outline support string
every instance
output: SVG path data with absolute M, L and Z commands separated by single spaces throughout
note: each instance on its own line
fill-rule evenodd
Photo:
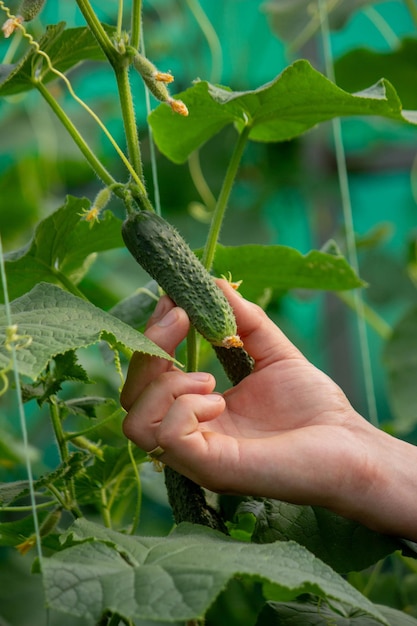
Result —
M 333 118 L 332 125 L 342 207 L 346 233 L 346 242 L 349 262 L 359 276 L 359 265 L 355 237 L 352 207 L 349 186 L 345 152 L 342 133 L 342 127 L 340 118 Z M 373 425 L 378 426 L 378 418 L 372 369 L 366 323 L 364 317 L 364 305 L 361 290 L 355 289 L 353 293 L 358 327 L 360 349 L 369 419 Z M 335 83 L 334 67 L 330 36 L 330 31 L 325 0 L 318 0 L 318 5 L 321 27 L 321 34 L 326 72 L 327 76 L 331 81 Z

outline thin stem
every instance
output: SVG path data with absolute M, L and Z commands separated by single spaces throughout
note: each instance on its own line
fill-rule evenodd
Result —
M 416 6 L 415 0 L 404 0 L 404 2 L 409 12 L 416 27 L 417 27 L 417 4 Z
M 337 292 L 336 294 L 339 299 L 356 312 L 358 316 L 362 316 L 369 326 L 373 328 L 376 333 L 382 338 L 386 340 L 390 337 L 392 330 L 389 324 L 370 307 L 363 301 L 362 306 L 359 311 L 356 307 L 356 300 L 354 296 L 347 292 Z
M 36 500 L 33 474 L 29 449 L 29 440 L 22 394 L 17 356 L 17 349 L 13 342 L 11 342 L 12 363 L 19 418 L 25 455 L 27 478 L 28 476 L 31 509 L 33 514 L 34 527 L 35 531 L 38 556 L 41 566 L 43 557 L 41 545 L 40 528 L 36 505 Z M 0 272 L 4 295 L 4 304 L 7 324 L 10 328 L 13 324 L 9 296 L 7 286 L 2 240 L 0 235 Z
M 0 512 L 22 512 L 33 511 L 32 505 L 27 505 L 25 506 L 4 506 L 0 508 Z M 34 505 L 36 510 L 42 510 L 40 509 L 50 508 L 54 505 L 56 505 L 56 500 L 45 502 Z
M 134 515 L 130 532 L 131 535 L 135 534 L 140 521 L 140 517 L 142 502 L 142 487 L 141 483 L 140 476 L 134 456 L 132 443 L 129 439 L 128 444 L 128 452 L 136 483 L 137 489 L 137 497 Z
M 375 8 L 371 6 L 368 6 L 363 9 L 364 16 L 365 14 L 375 27 L 381 34 L 392 50 L 399 45 L 401 40 L 389 24 Z
M 129 78 L 129 69 L 126 62 L 122 65 L 115 66 L 115 72 L 119 95 L 120 102 L 129 157 L 130 162 L 135 172 L 141 181 L 143 181 L 143 172 L 141 155 L 132 95 Z M 145 192 L 143 182 L 141 191 Z
M 50 399 L 50 411 L 52 424 L 56 439 L 60 455 L 61 461 L 63 462 L 67 462 L 69 458 L 69 452 L 65 436 L 62 426 L 62 424 L 58 404 L 56 398 L 52 396 Z
M 289 46 L 287 50 L 288 54 L 291 55 L 301 48 L 304 45 L 314 36 L 319 29 L 321 25 L 322 21 L 320 11 L 316 11 L 312 16 L 310 20 Z M 327 14 L 334 10 L 341 1 L 342 0 L 328 0 L 327 5 Z
M 141 39 L 141 24 L 142 4 L 142 0 L 133 0 L 132 4 L 131 21 L 131 37 L 130 41 L 132 46 L 139 51 Z
M 187 336 L 187 372 L 194 372 L 198 371 L 199 339 L 197 332 L 194 327 L 191 326 Z
M 239 136 L 225 175 L 222 187 L 215 208 L 206 244 L 204 250 L 202 260 L 203 265 L 209 270 L 211 269 L 215 255 L 215 251 L 228 202 L 230 197 L 231 192 L 241 160 L 249 135 L 251 127 L 247 125 Z
M 340 118 L 333 118 L 332 123 L 335 151 L 344 220 L 346 227 L 346 240 L 349 260 L 355 272 L 359 275 L 359 264 L 357 252 L 348 177 L 341 122 Z M 364 311 L 364 304 L 361 292 L 354 289 L 355 308 L 357 312 L 358 330 L 361 352 L 364 382 L 370 422 L 378 427 L 378 418 L 369 347 Z M 318 0 L 324 56 L 327 76 L 334 82 L 334 69 L 327 12 L 324 0 Z
M 123 16 L 124 4 L 123 0 L 119 0 L 118 4 L 118 8 L 117 27 L 116 26 L 117 34 L 117 38 L 119 39 L 121 38 L 123 22 Z
M 56 499 L 56 500 L 63 508 L 67 510 L 68 508 L 68 502 L 64 500 L 64 499 L 59 490 L 52 484 L 47 484 L 49 485 L 47 487 L 51 494 L 52 493 Z
M 69 459 L 69 452 L 65 434 L 62 427 L 62 423 L 56 396 L 51 396 L 49 401 L 51 420 L 61 459 L 65 464 Z M 59 500 L 65 509 L 73 511 L 76 516 L 79 516 L 79 511 L 76 505 L 75 491 L 72 479 L 71 478 L 68 482 L 65 495 L 67 500 L 66 503 Z M 53 486 L 49 485 L 50 491 L 56 495 L 57 491 L 53 491 Z
M 161 205 L 159 185 L 157 161 L 155 144 L 151 126 L 148 125 L 149 144 L 153 189 L 154 196 L 153 200 L 155 211 L 158 215 L 161 215 Z M 151 106 L 150 93 L 148 88 L 145 83 L 144 87 L 145 89 L 145 99 L 147 115 L 148 117 L 151 112 Z M 140 49 L 142 54 L 146 57 L 145 45 L 142 27 L 142 22 L 140 25 L 141 29 L 140 34 Z
M 72 440 L 72 439 L 90 434 L 100 428 L 107 423 L 114 420 L 119 415 L 123 415 L 123 410 L 119 408 L 110 415 L 100 421 L 92 426 L 82 430 L 75 432 L 65 433 L 65 439 L 67 442 Z
M 221 80 L 223 61 L 223 57 L 221 44 L 216 32 L 198 0 L 186 0 L 187 3 L 208 44 L 210 50 L 212 61 L 212 66 L 210 80 L 212 82 L 218 82 Z
M 116 184 L 116 181 L 102 164 L 91 149 L 67 115 L 56 100 L 50 93 L 46 87 L 40 82 L 36 82 L 35 85 L 38 90 L 54 112 L 64 127 L 70 135 L 98 177 L 108 186 Z
M 113 65 L 118 61 L 119 54 L 113 44 L 91 6 L 89 0 L 76 0 L 79 8 L 99 45 L 107 57 Z
M 216 203 L 216 199 L 212 193 L 210 188 L 205 179 L 202 171 L 199 157 L 200 153 L 199 150 L 195 150 L 190 156 L 188 160 L 189 169 L 192 180 L 203 202 L 209 211 L 211 212 L 215 209 Z
M 106 490 L 104 487 L 100 489 L 101 507 L 103 522 L 106 528 L 112 528 L 112 524 L 111 519 L 108 503 Z

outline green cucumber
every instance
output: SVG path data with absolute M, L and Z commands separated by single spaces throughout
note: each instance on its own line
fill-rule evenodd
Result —
M 186 311 L 191 322 L 198 332 L 214 346 L 221 346 L 226 348 L 239 347 L 243 345 L 237 333 L 236 321 L 232 308 L 221 290 L 182 237 L 172 225 L 155 213 L 144 210 L 129 216 L 122 225 L 122 235 L 127 248 L 140 265 L 152 276 L 175 303 Z
M 226 374 L 233 386 L 237 385 L 242 380 L 252 372 L 254 367 L 254 359 L 241 347 L 234 347 L 227 349 L 223 347 L 215 346 L 214 349 L 215 353 Z
M 34 19 L 40 12 L 44 4 L 45 0 L 23 0 L 19 8 L 18 14 L 22 17 L 24 21 L 30 21 Z

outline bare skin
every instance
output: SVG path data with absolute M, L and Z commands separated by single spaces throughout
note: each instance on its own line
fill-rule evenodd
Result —
M 125 435 L 143 449 L 149 451 L 160 445 L 165 450 L 160 460 L 213 492 L 269 497 L 298 504 L 321 505 L 379 531 L 417 541 L 417 448 L 390 436 L 374 427 L 355 411 L 342 391 L 331 379 L 308 361 L 259 307 L 245 300 L 224 281 L 218 281 L 235 311 L 239 333 L 247 350 L 255 360 L 254 372 L 222 395 L 215 392 L 215 378 L 207 372 L 185 373 L 166 360 L 137 353 L 132 358 L 120 400 L 127 413 L 123 426 Z M 164 295 L 149 321 L 146 335 L 171 355 L 187 334 L 189 325 L 187 314 Z

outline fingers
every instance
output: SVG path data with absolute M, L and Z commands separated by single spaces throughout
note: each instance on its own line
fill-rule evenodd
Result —
M 145 335 L 172 356 L 176 347 L 187 335 L 189 328 L 189 321 L 186 312 L 176 306 L 167 296 L 163 296 L 159 301 L 155 310 L 148 323 Z M 140 393 L 151 381 L 162 373 L 173 369 L 172 363 L 168 360 L 137 352 L 131 358 L 125 383 L 121 395 L 121 404 L 128 411 Z
M 175 370 L 164 373 L 147 386 L 128 412 L 123 425 L 124 434 L 135 443 L 145 450 L 151 450 L 158 446 L 163 447 L 167 452 L 182 439 L 198 429 L 199 420 L 197 416 L 201 409 L 201 419 L 211 419 L 213 415 L 209 407 L 217 407 L 217 412 L 221 412 L 224 408 L 224 400 L 219 394 L 211 394 L 215 386 L 215 378 L 210 374 L 201 372 L 185 373 Z M 209 401 L 213 395 L 215 400 Z
M 225 280 L 218 280 L 217 283 L 224 292 L 234 311 L 238 327 L 238 332 L 248 353 L 255 359 L 258 369 L 265 367 L 273 362 L 288 358 L 303 358 L 299 351 L 272 321 L 260 307 L 246 300 Z

